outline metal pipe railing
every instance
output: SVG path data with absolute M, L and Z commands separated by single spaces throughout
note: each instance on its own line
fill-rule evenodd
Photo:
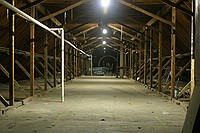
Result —
M 42 23 L 35 19 L 30 16 L 17 8 L 4 0 L 0 0 L 0 4 L 1 4 L 6 7 L 13 11 L 14 12 L 18 13 L 16 14 L 23 18 L 31 22 L 36 24 L 37 25 L 53 34 L 55 36 L 59 38 L 60 40 L 61 38 L 61 36 L 57 34 L 57 33 L 53 31 L 48 27 Z M 73 45 L 73 44 L 65 39 L 64 41 L 74 48 L 75 49 L 79 51 L 87 56 L 91 56 L 89 55 L 82 50 Z

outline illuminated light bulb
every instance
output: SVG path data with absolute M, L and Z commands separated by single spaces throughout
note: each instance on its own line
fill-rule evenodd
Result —
M 106 44 L 106 41 L 101 42 L 104 44 Z
M 103 29 L 103 34 L 107 34 L 107 29 Z
M 102 7 L 106 8 L 107 7 L 109 6 L 110 0 L 101 0 L 101 3 Z

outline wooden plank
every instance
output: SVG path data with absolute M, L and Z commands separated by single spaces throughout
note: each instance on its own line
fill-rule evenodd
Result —
M 147 74 L 147 44 L 148 43 L 144 43 L 144 84 L 146 87 L 147 81 L 146 82 L 147 78 L 147 76 L 146 78 Z M 147 42 L 147 37 L 146 36 L 144 37 L 145 41 L 146 42 Z M 147 34 L 147 28 L 145 31 L 145 35 L 148 35 Z
M 0 94 L 0 101 L 5 105 L 3 106 L 8 107 L 9 105 L 9 104 L 4 97 Z
M 76 37 L 81 35 L 94 29 L 98 28 L 98 25 L 95 25 L 81 32 L 74 35 Z
M 127 2 L 123 0 L 119 0 L 120 3 L 127 6 L 140 12 L 145 14 L 158 20 L 164 23 L 174 27 L 176 25 L 174 23 L 167 20 L 154 14 L 143 9 L 139 7 Z
M 161 32 L 159 34 L 159 55 L 158 59 L 159 57 L 158 66 L 158 91 L 161 92 L 162 90 L 161 79 L 162 81 L 161 77 L 162 79 L 162 22 L 159 22 L 159 29 Z
M 54 87 L 56 87 L 57 82 L 56 79 L 56 75 L 57 71 L 56 70 L 57 65 L 56 61 L 57 63 L 56 58 L 57 54 L 56 50 L 57 46 L 58 38 L 54 38 L 54 57 L 53 62 L 54 60 L 54 64 L 53 67 L 54 65 L 53 70 L 54 83 Z
M 134 39 L 139 40 L 141 40 L 141 39 L 123 30 L 122 33 L 129 36 Z M 121 29 L 118 28 L 110 24 L 107 26 L 117 31 L 121 32 Z M 142 40 L 142 41 L 143 41 L 144 40 Z
M 35 63 L 34 65 L 35 51 L 35 25 L 36 24 L 32 23 L 30 25 L 30 95 L 33 96 L 34 96 L 34 67 Z M 35 7 L 31 7 L 31 15 L 34 19 L 35 17 Z
M 45 8 L 45 7 L 40 4 L 41 5 L 36 5 L 36 8 L 42 15 L 46 15 L 51 13 Z M 52 17 L 51 20 L 53 22 L 58 26 L 61 26 L 62 25 L 61 22 L 60 22 L 54 17 Z M 31 3 L 35 1 L 36 0 L 26 0 L 30 3 Z
M 25 93 L 26 96 L 29 96 L 22 86 L 14 79 L 14 83 L 21 91 Z M 0 68 L 9 79 L 9 72 L 4 68 L 2 64 L 0 64 Z
M 44 51 L 44 90 L 47 91 L 47 86 L 48 72 L 48 57 L 47 59 L 48 51 L 48 37 L 46 33 L 45 38 Z
M 15 50 L 14 52 L 15 42 L 15 15 L 12 10 L 9 10 L 9 74 L 8 72 L 9 78 L 9 103 L 12 107 L 14 104 L 14 88 L 15 90 L 14 85 L 15 80 L 14 77 L 14 71 L 15 73 L 14 69 L 15 71 L 14 66 L 14 59 L 15 55 L 14 57 Z M 10 2 L 14 7 L 15 5 L 15 0 L 10 0 Z
M 69 6 L 58 11 L 48 15 L 38 20 L 40 21 L 41 21 L 41 22 L 56 16 L 65 12 L 79 6 L 89 1 L 87 0 L 82 0 L 78 2 L 76 2 L 76 3 Z
M 175 62 L 175 58 L 176 42 L 176 28 L 177 27 L 173 26 L 171 28 L 171 95 L 172 99 L 174 96 L 175 80 L 175 73 L 176 75 L 175 69 L 175 65 L 176 67 Z M 173 7 L 172 10 L 172 22 L 176 24 L 176 8 Z
M 41 71 L 40 73 L 40 70 L 35 66 L 34 65 L 35 70 L 39 73 L 40 77 L 41 75 L 44 79 L 44 75 L 43 75 Z M 53 88 L 53 84 L 52 86 L 49 80 L 47 80 L 47 82 L 51 88 Z
M 19 8 L 20 10 L 24 10 L 28 8 L 33 7 L 40 4 L 45 2 L 46 1 L 48 0 L 36 0 L 36 1 L 29 3 L 28 3 L 25 5 Z
M 150 56 L 150 86 L 149 84 L 150 90 L 152 88 L 153 80 L 153 39 L 152 40 L 151 38 L 149 47 L 150 49 L 150 54 L 149 52 Z M 153 30 L 151 28 L 149 32 L 150 32 L 150 37 L 153 38 Z
M 194 14 L 194 13 L 184 8 L 179 5 L 172 2 L 168 0 L 162 0 L 160 1 L 172 7 L 174 7 L 184 13 L 190 16 L 193 16 Z
M 23 67 L 21 63 L 16 60 L 15 61 L 15 62 L 27 76 L 29 78 L 31 78 L 31 76 L 25 68 Z M 37 86 L 40 90 L 44 90 L 42 88 L 34 78 L 33 81 Z
M 140 43 L 139 48 L 139 80 L 141 83 L 142 71 L 142 47 Z
M 178 93 L 177 98 L 178 98 L 182 95 L 183 95 L 185 91 L 187 91 L 189 86 L 191 83 L 191 81 L 187 83 L 183 89 L 180 89 L 182 90 Z
M 162 17 L 163 16 L 167 14 L 167 13 L 171 11 L 171 7 L 170 7 L 166 5 L 166 6 L 163 7 L 157 14 L 157 15 Z M 148 26 L 152 26 L 153 24 L 157 22 L 157 19 L 153 18 L 147 23 Z M 180 2 L 182 0 L 172 0 L 172 2 L 176 4 Z

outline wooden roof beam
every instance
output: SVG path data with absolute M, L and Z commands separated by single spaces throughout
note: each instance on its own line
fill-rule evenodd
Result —
M 165 19 L 154 14 L 143 9 L 139 7 L 129 3 L 123 0 L 119 0 L 120 3 L 127 6 L 140 12 L 154 18 L 158 20 L 171 26 L 174 26 L 175 28 L 175 24 Z
M 171 7 L 167 6 L 165 6 L 157 13 L 157 15 L 162 16 L 163 16 L 170 11 Z M 149 26 L 153 25 L 157 20 L 158 19 L 153 18 L 146 24 Z M 178 3 L 182 0 L 173 0 L 173 3 Z
M 82 0 L 78 2 L 69 6 L 58 11 L 48 15 L 44 17 L 39 19 L 39 21 L 43 22 L 44 21 L 51 18 L 63 13 L 74 8 L 79 6 L 89 1 L 90 0 Z
M 186 9 L 177 4 L 174 3 L 168 0 L 161 0 L 162 2 L 172 7 L 176 7 L 177 9 L 190 16 L 194 16 L 194 13 L 193 12 Z
M 50 14 L 50 12 L 46 10 L 46 8 L 41 5 L 36 5 L 36 9 L 41 12 L 41 14 L 45 15 Z M 52 17 L 51 20 L 53 22 L 58 26 L 59 26 L 63 25 L 54 17 Z M 31 3 L 35 1 L 36 0 L 26 0 L 30 3 Z
M 27 4 L 19 8 L 20 10 L 24 10 L 33 6 L 39 5 L 40 4 L 46 1 L 47 0 L 37 0 L 30 3 L 27 3 Z
M 90 31 L 98 27 L 98 25 L 95 25 L 85 30 L 74 35 L 76 37 L 80 35 L 85 33 L 86 32 Z

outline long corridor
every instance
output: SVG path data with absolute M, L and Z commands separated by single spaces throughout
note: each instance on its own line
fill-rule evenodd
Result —
M 126 79 L 117 79 L 113 77 L 88 77 L 84 76 L 73 80 L 65 84 L 65 102 L 61 104 L 60 99 L 61 91 L 59 87 L 53 89 L 42 96 L 37 98 L 25 105 L 10 111 L 3 115 L 0 115 L 0 133 L 29 133 L 33 132 L 44 133 L 138 133 L 177 133 L 181 132 L 186 112 L 183 108 L 163 98 L 156 93 L 148 89 L 132 80 Z

